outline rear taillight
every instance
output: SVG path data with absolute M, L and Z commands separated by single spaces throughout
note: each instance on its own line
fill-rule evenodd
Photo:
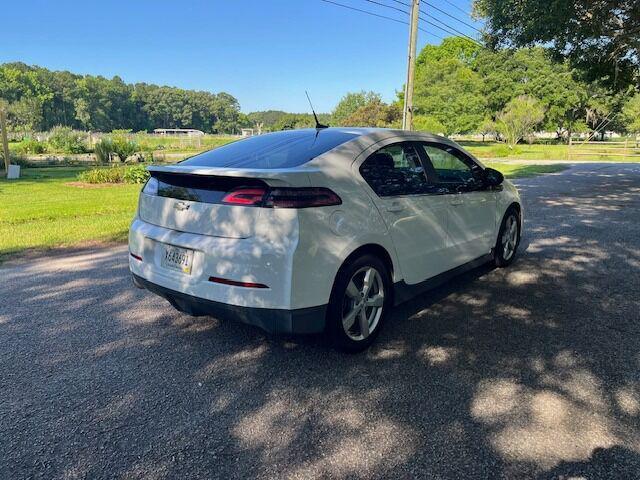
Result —
M 340 197 L 334 192 L 328 188 L 312 187 L 295 188 L 291 187 L 280 187 L 271 189 L 261 188 L 241 188 L 227 193 L 221 202 L 228 205 L 251 206 L 259 206 L 269 208 L 301 208 L 316 207 L 338 205 L 342 203 Z
M 225 195 L 222 200 L 222 203 L 231 205 L 250 206 L 260 206 L 264 199 L 267 189 L 259 187 L 257 188 L 241 188 L 230 192 Z
M 327 188 L 308 187 L 306 188 L 275 188 L 270 191 L 265 201 L 264 207 L 285 208 L 301 208 L 339 205 L 342 203 L 340 197 L 331 190 Z

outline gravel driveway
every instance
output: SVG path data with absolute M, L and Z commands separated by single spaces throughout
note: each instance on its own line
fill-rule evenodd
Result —
M 509 270 L 481 268 L 397 309 L 370 352 L 348 356 L 328 349 L 319 338 L 278 340 L 242 324 L 181 315 L 159 298 L 131 287 L 125 247 L 79 251 L 0 267 L 0 478 L 414 478 L 640 478 L 640 165 L 579 165 L 565 172 L 521 181 L 526 214 L 525 251 Z

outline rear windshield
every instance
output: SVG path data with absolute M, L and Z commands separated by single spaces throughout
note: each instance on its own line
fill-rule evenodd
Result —
M 329 129 L 321 130 L 309 129 L 285 131 L 256 136 L 234 142 L 192 157 L 182 162 L 181 165 L 185 165 L 209 167 L 223 167 L 269 169 L 288 168 L 301 165 L 322 154 L 358 136 L 359 134 Z

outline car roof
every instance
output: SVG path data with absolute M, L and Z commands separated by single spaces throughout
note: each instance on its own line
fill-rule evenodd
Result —
M 420 137 L 426 141 L 430 141 L 451 144 L 456 144 L 453 141 L 445 137 L 428 132 L 404 130 L 400 129 L 382 128 L 366 127 L 329 127 L 321 130 L 340 131 L 338 132 L 349 133 L 360 136 L 375 136 L 376 138 L 391 137 Z M 307 130 L 316 130 L 314 129 L 304 129 Z

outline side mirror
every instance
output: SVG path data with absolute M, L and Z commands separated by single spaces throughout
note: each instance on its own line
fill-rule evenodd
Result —
M 494 169 L 490 168 L 485 168 L 484 173 L 484 181 L 487 186 L 491 187 L 495 187 L 500 185 L 504 182 L 504 177 L 502 173 Z

